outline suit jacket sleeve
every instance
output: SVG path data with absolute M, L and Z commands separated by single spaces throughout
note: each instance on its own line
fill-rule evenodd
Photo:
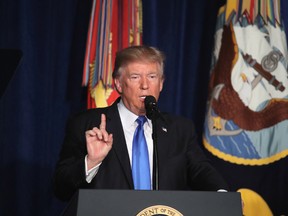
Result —
M 193 122 L 185 118 L 168 115 L 166 116 L 166 124 L 160 125 L 159 132 L 160 130 L 159 137 L 162 141 L 159 145 L 159 160 L 161 167 L 160 171 L 162 170 L 160 177 L 162 176 L 162 181 L 160 187 L 164 185 L 164 189 L 189 190 L 216 191 L 220 189 L 229 189 L 225 181 L 222 177 L 212 165 L 204 153 L 198 142 Z M 161 131 L 161 127 L 167 127 L 167 132 Z
M 54 192 L 57 197 L 62 200 L 69 200 L 76 191 L 80 188 L 88 188 L 89 184 L 86 182 L 85 165 L 85 157 L 87 154 L 85 134 L 85 131 L 94 127 L 98 127 L 100 120 L 100 115 L 93 110 L 89 110 L 89 111 L 79 114 L 68 120 L 64 140 L 58 162 L 57 162 L 53 181 L 54 187 Z
M 187 146 L 188 170 L 188 177 L 190 180 L 190 185 L 192 190 L 212 191 L 216 191 L 222 189 L 228 190 L 228 186 L 226 182 L 215 168 L 213 167 L 201 148 L 198 142 L 194 126 L 192 122 L 190 122 L 190 127 L 186 127 L 191 129 L 189 140 Z

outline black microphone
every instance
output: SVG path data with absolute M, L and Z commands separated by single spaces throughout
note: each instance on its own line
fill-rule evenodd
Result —
M 160 116 L 160 113 L 157 107 L 157 103 L 155 97 L 150 95 L 148 96 L 146 96 L 144 101 L 145 105 L 147 119 L 148 117 L 151 121 L 151 119 L 156 118 Z
M 146 96 L 145 100 L 144 100 L 146 112 L 146 116 L 151 120 L 152 120 L 152 129 L 153 149 L 153 190 L 159 190 L 159 168 L 158 157 L 157 130 L 157 119 L 159 116 L 161 117 L 160 113 L 157 107 L 157 103 L 155 97 L 151 96 Z

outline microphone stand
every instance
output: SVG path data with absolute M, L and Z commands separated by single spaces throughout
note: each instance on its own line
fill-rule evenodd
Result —
M 154 160 L 153 167 L 153 190 L 159 190 L 159 172 L 158 155 L 158 150 L 157 145 L 158 147 L 157 138 L 157 117 L 155 113 L 155 111 L 152 116 L 152 130 L 153 148 L 153 162 Z

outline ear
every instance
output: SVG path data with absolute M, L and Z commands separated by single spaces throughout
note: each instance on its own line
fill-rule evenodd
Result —
M 117 77 L 115 80 L 114 78 L 114 83 L 116 87 L 116 89 L 120 95 L 122 92 L 122 86 L 120 81 Z
M 164 82 L 164 80 L 163 78 L 160 82 L 160 93 L 162 91 Z

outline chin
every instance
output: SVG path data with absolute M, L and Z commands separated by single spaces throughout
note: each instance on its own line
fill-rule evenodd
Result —
M 141 107 L 143 108 L 139 109 L 139 115 L 146 115 L 146 111 L 145 107 Z

